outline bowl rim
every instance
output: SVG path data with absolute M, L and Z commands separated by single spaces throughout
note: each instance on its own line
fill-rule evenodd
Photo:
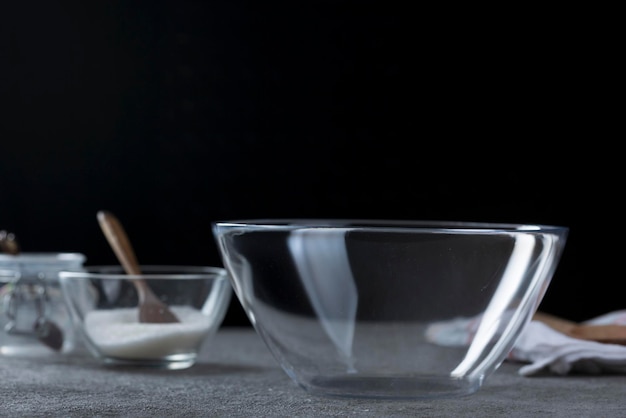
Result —
M 138 275 L 130 275 L 125 273 L 121 265 L 101 265 L 83 266 L 81 270 L 63 270 L 59 272 L 59 279 L 79 279 L 122 280 L 134 279 L 157 280 L 196 280 L 200 279 L 227 280 L 228 276 L 226 269 L 222 267 L 214 266 L 190 265 L 158 264 L 139 265 L 142 274 Z
M 534 223 L 496 222 L 472 221 L 426 220 L 410 220 L 331 218 L 254 218 L 252 219 L 220 220 L 211 222 L 214 228 L 230 228 L 273 229 L 291 230 L 305 228 L 328 228 L 372 230 L 389 230 L 408 231 L 419 230 L 425 232 L 453 232 L 494 233 L 503 232 L 507 233 L 516 232 L 568 232 L 569 226 Z

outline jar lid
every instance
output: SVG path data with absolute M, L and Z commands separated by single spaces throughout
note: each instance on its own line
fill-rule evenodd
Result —
M 58 272 L 62 270 L 74 270 L 81 269 L 86 258 L 84 254 L 70 252 L 66 253 L 44 252 L 33 252 L 31 253 L 21 253 L 14 255 L 4 254 L 0 254 L 0 269 L 11 269 L 18 270 L 21 276 L 21 280 L 31 280 L 33 279 L 58 281 Z

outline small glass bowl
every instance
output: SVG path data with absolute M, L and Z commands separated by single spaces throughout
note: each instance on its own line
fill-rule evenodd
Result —
M 231 298 L 232 290 L 226 270 L 218 267 L 146 265 L 141 267 L 142 275 L 127 275 L 120 266 L 96 266 L 86 267 L 83 272 L 60 272 L 60 281 L 74 324 L 94 357 L 109 365 L 143 366 L 164 369 L 184 369 L 194 365 L 199 351 L 207 340 L 215 334 L 223 320 Z M 137 290 L 131 281 L 136 279 L 144 280 L 154 293 L 177 316 L 179 323 L 143 323 L 139 321 Z
M 16 270 L 17 276 L 0 278 L 0 354 L 5 356 L 42 357 L 73 352 L 76 346 L 75 333 L 61 289 L 58 275 L 61 270 L 81 271 L 86 256 L 79 253 L 25 252 L 14 255 L 0 254 L 0 269 Z
M 223 260 L 233 282 L 233 288 L 250 320 L 288 376 L 301 387 L 313 394 L 332 396 L 405 399 L 450 397 L 473 394 L 501 364 L 537 308 L 555 271 L 566 241 L 568 228 L 555 226 L 457 222 L 299 219 L 215 221 L 213 232 Z

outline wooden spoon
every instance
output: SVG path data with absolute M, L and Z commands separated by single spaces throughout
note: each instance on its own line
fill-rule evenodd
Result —
M 98 211 L 97 218 L 101 228 L 111 247 L 128 275 L 140 275 L 141 271 L 134 252 L 129 240 L 121 224 L 115 216 L 107 211 Z M 143 323 L 170 323 L 179 322 L 178 318 L 171 311 L 168 306 L 156 297 L 146 282 L 142 279 L 135 278 L 131 280 L 135 286 L 139 296 L 139 321 Z
M 533 319 L 539 321 L 564 334 L 573 338 L 612 344 L 626 345 L 626 326 L 611 324 L 601 325 L 581 324 L 551 315 L 544 312 L 536 312 Z

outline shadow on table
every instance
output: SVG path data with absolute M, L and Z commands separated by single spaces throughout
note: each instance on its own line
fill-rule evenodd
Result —
M 83 364 L 83 367 L 88 368 L 101 370 L 105 372 L 136 374 L 159 376 L 209 376 L 235 374 L 254 374 L 267 372 L 276 369 L 271 367 L 264 367 L 252 365 L 213 363 L 198 363 L 186 369 L 178 370 L 155 369 L 141 366 L 108 365 L 97 363 L 91 364 Z

